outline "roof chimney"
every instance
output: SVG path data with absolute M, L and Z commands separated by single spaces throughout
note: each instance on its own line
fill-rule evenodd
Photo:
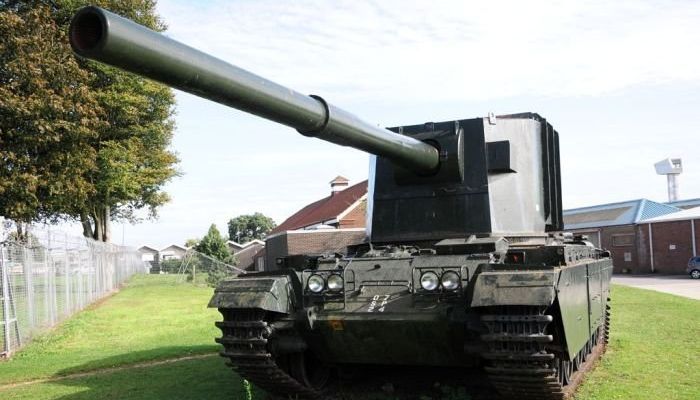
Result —
M 677 201 L 679 196 L 678 191 L 678 184 L 677 179 L 678 175 L 682 173 L 682 163 L 680 158 L 668 158 L 656 163 L 655 168 L 658 175 L 667 175 L 668 199 L 669 202 Z
M 330 183 L 331 187 L 331 196 L 347 188 L 349 184 L 349 180 L 347 178 L 340 176 L 335 177 Z

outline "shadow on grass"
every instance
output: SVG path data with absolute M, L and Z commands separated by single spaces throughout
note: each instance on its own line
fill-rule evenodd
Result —
M 271 400 L 270 396 L 254 388 L 249 393 L 242 379 L 230 368 L 225 365 L 225 360 L 212 352 L 201 353 L 209 347 L 201 345 L 201 348 L 187 349 L 176 347 L 168 347 L 132 353 L 130 358 L 140 360 L 164 354 L 174 354 L 178 357 L 196 356 L 193 358 L 167 362 L 162 359 L 135 365 L 124 365 L 125 355 L 106 358 L 59 371 L 55 376 L 63 376 L 86 372 L 90 375 L 67 377 L 53 381 L 17 387 L 2 393 L 0 397 L 11 399 L 33 399 L 90 400 L 94 399 L 117 400 L 202 399 Z M 479 372 L 472 370 L 441 368 L 383 367 L 372 366 L 345 370 L 343 378 L 335 381 L 330 387 L 325 398 L 336 400 L 476 400 L 495 399 L 492 392 Z M 117 369 L 104 371 L 105 366 L 111 366 Z M 387 392 L 387 385 L 392 388 Z
M 215 353 L 205 354 L 201 353 L 194 358 L 167 362 L 152 360 L 157 364 L 123 365 L 124 357 L 120 356 L 99 360 L 76 367 L 60 371 L 57 375 L 67 376 L 78 372 L 83 373 L 98 365 L 101 369 L 106 365 L 114 364 L 115 370 L 107 371 L 92 371 L 83 376 L 67 377 L 58 380 L 18 387 L 3 393 L 0 397 L 12 399 L 54 399 L 71 400 L 118 399 L 122 400 L 195 399 L 218 399 L 265 400 L 264 394 L 254 392 L 248 394 L 241 378 L 225 365 L 225 360 Z M 145 358 L 153 353 L 158 354 L 171 353 L 171 348 L 134 353 L 135 358 Z M 180 349 L 179 357 L 194 356 Z
M 185 357 L 204 354 L 214 354 L 218 352 L 220 346 L 213 344 L 211 345 L 185 346 L 173 346 L 156 348 L 148 350 L 126 353 L 102 359 L 98 359 L 79 365 L 63 369 L 54 374 L 54 377 L 64 376 L 91 371 L 124 366 L 127 367 L 131 364 L 138 364 L 152 362 L 169 359 Z
M 149 400 L 168 399 L 208 399 L 271 400 L 270 396 L 260 390 L 254 389 L 248 393 L 242 379 L 226 366 L 224 359 L 214 353 L 203 358 L 181 360 L 165 364 L 133 367 L 96 375 L 62 379 L 43 386 L 52 396 L 44 396 L 39 392 L 29 393 L 20 398 L 76 400 L 103 399 Z M 494 399 L 492 390 L 484 384 L 484 378 L 478 371 L 453 368 L 375 367 L 356 368 L 330 386 L 326 398 L 337 400 L 475 400 Z M 391 383 L 391 394 L 381 389 Z M 103 365 L 110 360 L 101 360 Z

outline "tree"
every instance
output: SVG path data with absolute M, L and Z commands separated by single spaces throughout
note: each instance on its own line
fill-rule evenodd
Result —
M 95 62 L 79 59 L 72 55 L 66 37 L 70 16 L 88 0 L 55 0 L 50 6 L 38 1 L 12 1 L 0 3 L 0 179 L 0 214 L 21 222 L 44 221 L 52 222 L 61 219 L 77 220 L 83 224 L 84 235 L 107 242 L 110 237 L 109 220 L 138 221 L 137 210 L 146 209 L 150 217 L 156 217 L 157 208 L 169 200 L 162 186 L 176 174 L 177 157 L 168 148 L 172 137 L 174 96 L 167 87 Z M 164 30 L 165 26 L 155 14 L 155 2 L 151 0 L 99 0 L 91 1 L 156 30 Z
M 231 254 L 226 241 L 214 224 L 212 224 L 207 233 L 199 242 L 195 247 L 196 251 L 211 257 L 219 262 L 206 263 L 209 264 L 204 272 L 208 273 L 207 282 L 210 286 L 216 286 L 220 280 L 233 275 L 233 271 L 227 266 L 235 266 L 238 260 Z
M 223 262 L 231 262 L 232 256 L 225 239 L 217 228 L 215 224 L 212 224 L 207 233 L 199 242 L 195 247 L 195 250 Z
M 65 32 L 51 19 L 51 10 L 44 5 L 34 8 L 20 9 L 16 12 L 0 8 L 0 214 L 21 224 L 39 220 L 50 220 L 72 206 L 71 201 L 83 204 L 95 191 L 85 172 L 96 168 L 96 152 L 90 144 L 107 125 L 100 119 L 101 114 L 97 100 L 84 83 L 89 79 L 89 73 L 79 67 L 69 49 L 62 44 L 65 40 Z
M 275 228 L 276 224 L 272 218 L 268 217 L 261 213 L 256 212 L 253 214 L 241 215 L 231 219 L 228 223 L 229 240 L 234 240 L 239 243 L 245 243 L 251 240 L 256 239 L 263 240 L 270 231 Z
M 196 246 L 199 243 L 200 239 L 198 238 L 191 238 L 186 240 L 184 245 L 185 245 L 186 248 L 192 248 Z

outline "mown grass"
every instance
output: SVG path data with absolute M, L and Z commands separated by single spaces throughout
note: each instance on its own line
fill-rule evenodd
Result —
M 0 382 L 21 381 L 148 360 L 165 358 L 215 350 L 212 340 L 218 333 L 212 326 L 217 317 L 215 312 L 204 309 L 212 290 L 187 284 L 176 284 L 173 277 L 139 277 L 130 282 L 127 288 L 97 308 L 84 312 L 37 343 L 31 345 L 10 362 L 0 364 Z M 700 302 L 651 291 L 615 286 L 613 292 L 612 336 L 608 352 L 596 370 L 590 373 L 575 400 L 634 399 L 700 400 L 700 388 L 696 384 L 700 363 Z M 209 398 L 263 400 L 266 396 L 258 390 L 248 395 L 241 379 L 235 376 L 218 356 L 203 359 L 187 360 L 162 365 L 129 369 L 87 377 L 66 379 L 0 390 L 0 399 L 205 399 Z M 377 392 L 353 394 L 346 397 L 359 400 L 397 398 Z M 470 399 L 459 387 L 442 399 L 459 400 Z M 153 315 L 164 309 L 168 317 Z M 98 321 L 103 329 L 89 329 Z
M 202 359 L 175 362 L 171 364 L 144 368 L 127 369 L 107 374 L 28 385 L 4 391 L 0 390 L 0 398 L 16 400 L 47 400 L 51 399 L 74 400 L 107 400 L 206 399 L 229 399 L 244 400 L 248 398 L 243 382 L 232 373 L 231 369 L 225 366 L 222 358 L 215 356 Z M 254 395 L 250 398 L 263 399 L 262 395 Z
M 0 363 L 0 384 L 56 376 L 138 362 L 216 351 L 218 347 L 213 340 L 219 331 L 214 326 L 218 313 L 205 307 L 213 291 L 209 288 L 178 282 L 179 277 L 172 275 L 135 276 L 126 284 L 124 289 L 101 304 L 79 313 L 49 333 L 41 336 L 7 361 Z
M 576 397 L 577 400 L 649 399 L 680 400 L 700 400 L 700 387 L 698 381 L 700 374 L 700 301 L 680 297 L 647 290 L 615 286 L 612 297 L 613 311 L 611 340 L 607 352 L 599 365 L 589 376 Z

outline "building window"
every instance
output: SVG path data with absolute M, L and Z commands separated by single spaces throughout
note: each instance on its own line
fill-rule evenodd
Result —
M 612 246 L 615 247 L 632 246 L 634 242 L 634 235 L 632 234 L 621 234 L 619 235 L 613 235 L 612 238 Z

